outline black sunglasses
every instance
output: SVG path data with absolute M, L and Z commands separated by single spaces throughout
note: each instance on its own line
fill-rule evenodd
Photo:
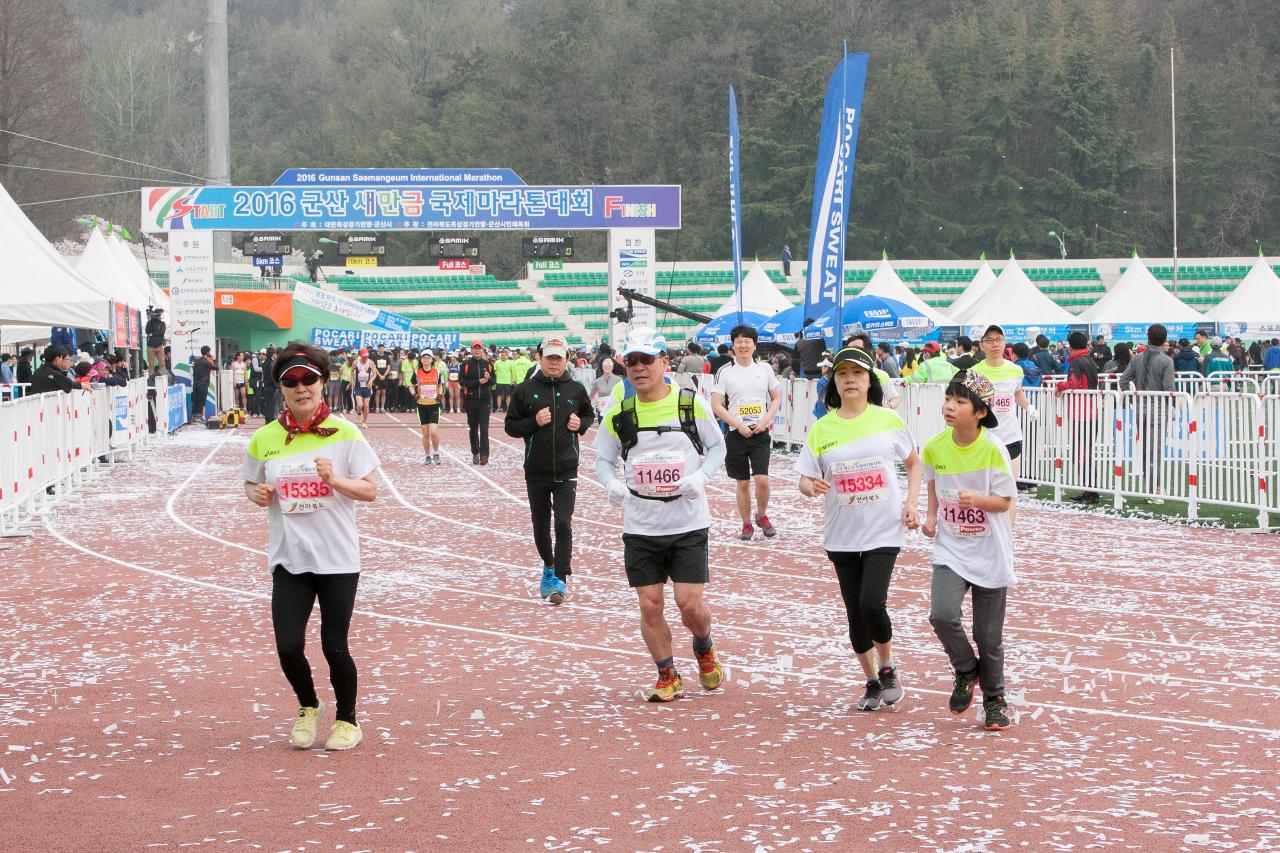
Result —
M 654 363 L 657 356 L 650 354 L 636 353 L 632 353 L 625 356 L 624 362 L 626 366 L 631 367 L 639 365 L 650 365 Z
M 295 388 L 300 384 L 307 386 L 315 385 L 322 378 L 316 374 L 308 373 L 302 379 L 286 378 L 280 379 L 280 383 L 283 387 L 291 389 Z

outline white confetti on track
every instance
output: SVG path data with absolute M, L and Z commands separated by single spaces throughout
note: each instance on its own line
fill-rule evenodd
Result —
M 363 745 L 353 753 L 294 752 L 284 742 L 294 705 L 276 662 L 270 635 L 264 516 L 243 499 L 236 473 L 246 434 L 186 433 L 138 463 L 107 475 L 6 556 L 0 651 L 0 807 L 22 819 L 3 827 L 11 849 L 177 849 L 241 843 L 273 850 L 477 848 L 752 850 L 846 848 L 995 850 L 1024 844 L 1059 849 L 1256 849 L 1280 844 L 1276 766 L 1280 757 L 1274 546 L 1270 539 L 1034 506 L 1020 513 L 1017 548 L 1024 582 L 1012 592 L 1006 650 L 1016 727 L 994 735 L 945 712 L 946 662 L 927 626 L 927 551 L 920 540 L 905 548 L 889 599 L 908 699 L 897 714 L 850 711 L 860 687 L 834 582 L 816 540 L 818 507 L 795 494 L 789 461 L 777 457 L 773 519 L 783 533 L 773 542 L 736 543 L 729 490 L 714 490 L 711 603 L 717 640 L 734 673 L 723 695 L 698 690 L 671 706 L 646 705 L 633 697 L 652 678 L 621 569 L 617 519 L 583 466 L 572 603 L 551 609 L 527 594 L 535 573 L 517 449 L 493 421 L 491 466 L 472 469 L 464 429 L 443 429 L 450 465 L 422 467 L 415 431 L 381 416 L 369 433 L 388 474 L 378 502 L 361 512 L 365 569 L 351 643 L 360 668 Z M 311 646 L 321 695 L 331 704 L 314 623 Z M 686 641 L 676 624 L 680 665 L 693 678 Z

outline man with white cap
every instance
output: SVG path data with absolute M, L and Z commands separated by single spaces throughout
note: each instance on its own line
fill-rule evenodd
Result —
M 572 536 L 572 517 L 575 507 L 579 457 L 579 437 L 587 432 L 595 418 L 589 394 L 581 384 L 566 375 L 568 360 L 568 343 L 561 335 L 552 335 L 541 341 L 539 369 L 532 377 L 515 385 L 510 394 L 504 425 L 507 435 L 525 440 L 524 469 L 535 544 L 542 563 L 539 594 L 553 605 L 559 605 L 568 598 L 567 582 L 571 574 Z M 552 537 L 552 516 L 556 522 L 554 544 Z
M 652 328 L 633 328 L 621 349 L 628 380 L 635 392 L 610 407 L 596 436 L 597 474 L 613 505 L 624 507 L 624 563 L 629 585 L 637 590 L 641 616 L 641 633 L 658 670 L 657 684 L 643 693 L 647 701 L 668 702 L 684 696 L 683 684 L 674 664 L 671 631 L 664 614 L 664 584 L 670 579 L 683 624 L 691 631 L 701 686 L 709 691 L 720 687 L 725 675 L 711 640 L 711 617 L 702 594 L 708 579 L 708 532 L 711 517 L 704 487 L 725 458 L 724 438 L 711 414 L 692 391 L 665 383 L 663 377 L 669 366 L 666 340 Z M 623 461 L 623 477 L 617 477 L 616 463 Z

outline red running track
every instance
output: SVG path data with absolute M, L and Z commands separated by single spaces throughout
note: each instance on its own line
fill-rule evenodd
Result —
M 456 416 L 443 428 L 447 465 L 425 468 L 409 416 L 377 416 L 368 434 L 385 465 L 379 500 L 360 512 L 365 570 L 351 640 L 361 672 L 360 711 L 366 742 L 352 753 L 294 752 L 286 742 L 295 705 L 275 659 L 269 623 L 264 514 L 244 500 L 236 473 L 250 432 L 183 432 L 138 462 L 107 473 L 5 552 L 0 631 L 0 836 L 11 850 L 177 850 L 236 845 L 268 850 L 737 850 L 1260 849 L 1280 847 L 1280 642 L 1280 588 L 1274 539 L 1023 503 L 1015 535 L 1021 584 L 1011 591 L 1007 637 L 1008 679 L 1016 726 L 996 734 L 946 712 L 947 662 L 928 625 L 928 544 L 914 536 L 903 553 L 891 592 L 897 660 L 908 694 L 902 711 L 859 714 L 861 675 L 848 645 L 835 579 L 817 543 L 820 506 L 796 493 L 791 459 L 775 456 L 775 540 L 738 543 L 728 481 L 714 485 L 711 604 L 715 638 L 733 673 L 726 688 L 668 705 L 643 704 L 637 691 L 654 679 L 620 563 L 620 530 L 586 459 L 580 484 L 573 601 L 553 609 L 528 594 L 538 575 L 524 504 L 519 449 L 494 420 L 492 464 L 474 469 Z M 313 619 L 310 649 L 322 697 L 333 706 Z M 678 662 L 693 675 L 687 639 L 678 629 Z

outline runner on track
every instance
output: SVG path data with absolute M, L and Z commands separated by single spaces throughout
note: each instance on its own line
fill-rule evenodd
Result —
M 414 378 L 417 389 L 416 394 L 418 416 L 422 432 L 422 439 L 424 454 L 424 464 L 441 465 L 439 450 L 440 444 L 439 437 L 440 397 L 441 375 L 428 350 L 418 362 Z
M 663 381 L 669 362 L 666 340 L 652 328 L 633 328 L 627 337 L 622 352 L 628 381 L 635 391 L 608 410 L 593 444 L 598 454 L 596 469 L 600 483 L 607 488 L 611 505 L 624 507 L 624 563 L 629 585 L 636 589 L 640 607 L 642 636 L 659 672 L 656 685 L 644 694 L 649 701 L 669 702 L 684 695 L 682 681 L 674 665 L 671 631 L 664 614 L 664 584 L 670 578 L 683 624 L 691 631 L 703 689 L 714 690 L 721 686 L 724 674 L 711 638 L 711 617 L 702 594 L 708 579 L 708 531 L 711 519 L 704 486 L 724 458 L 724 439 L 715 421 L 695 395 Z M 623 461 L 623 478 L 616 477 L 616 462 Z
M 754 482 L 757 510 L 753 518 L 766 537 L 777 536 L 777 531 L 768 519 L 767 510 L 770 496 L 769 467 L 771 452 L 771 430 L 781 402 L 781 385 L 769 364 L 753 360 L 757 342 L 757 331 L 748 325 L 737 325 L 730 331 L 734 361 L 725 365 L 716 373 L 711 398 L 712 410 L 729 428 L 726 438 L 726 473 L 735 483 L 737 508 L 742 524 L 740 539 L 749 541 L 753 536 L 750 486 Z
M 376 365 L 368 358 L 369 350 L 362 347 L 359 351 L 359 357 L 354 366 L 352 392 L 355 411 L 359 418 L 359 426 L 367 429 L 367 423 L 373 391 L 373 386 L 377 372 Z
M 1015 405 L 1024 409 L 1034 421 L 1039 414 L 1022 390 L 1025 373 L 1021 367 L 1005 358 L 1006 341 L 1002 327 L 993 324 L 987 327 L 979 343 L 986 358 L 969 368 L 987 378 L 996 390 L 994 410 L 998 423 L 992 430 L 992 436 L 1004 444 L 1010 458 L 1012 472 L 1016 482 L 1020 474 L 1021 458 L 1024 437 L 1021 423 L 1015 410 Z M 1016 521 L 1016 507 L 1011 510 L 1010 521 Z
M 912 437 L 899 414 L 883 407 L 883 392 L 872 357 L 859 347 L 845 347 L 834 356 L 833 380 L 827 385 L 826 404 L 830 411 L 811 428 L 796 466 L 800 491 L 808 497 L 825 496 L 823 546 L 835 568 L 845 608 L 851 643 L 866 676 L 866 693 L 857 706 L 866 712 L 897 704 L 904 695 L 891 654 L 892 627 L 886 604 L 893 569 L 904 540 L 904 529 L 919 528 L 918 502 L 922 470 Z M 896 462 L 904 462 L 908 477 L 905 504 L 898 490 Z
M 361 569 L 354 501 L 374 501 L 379 460 L 361 432 L 344 419 L 332 415 L 322 396 L 329 358 L 321 348 L 295 342 L 281 352 L 272 376 L 282 389 L 284 407 L 281 416 L 253 433 L 240 473 L 246 495 L 254 504 L 268 509 L 268 567 L 272 574 L 272 622 L 280 664 L 301 705 L 290 735 L 291 745 L 304 749 L 315 743 L 317 724 L 324 708 L 316 693 L 311 668 L 304 652 L 307 621 L 318 599 L 321 617 L 321 647 L 328 664 L 336 701 L 336 716 L 325 749 L 348 750 L 361 743 L 362 733 L 355 716 L 357 674 L 347 641 Z
M 515 385 L 510 395 L 504 426 L 507 435 L 525 440 L 524 469 L 535 545 L 542 563 L 539 594 L 555 606 L 567 601 L 572 552 L 572 518 L 575 505 L 580 451 L 579 437 L 587 432 L 594 420 L 594 411 L 586 389 L 566 374 L 568 347 L 564 338 L 557 335 L 544 339 L 540 348 L 540 370 L 528 380 Z M 552 517 L 555 522 L 554 544 L 552 537 Z
M 489 454 L 489 423 L 494 382 L 493 363 L 488 358 L 487 352 L 482 341 L 476 339 L 471 346 L 471 357 L 460 366 L 459 378 L 468 425 L 473 465 L 487 465 Z
M 925 443 L 922 455 L 928 487 L 928 510 L 921 532 L 934 539 L 930 621 L 948 656 L 955 674 L 949 706 L 954 714 L 963 714 L 972 704 L 974 683 L 978 682 L 982 688 L 985 726 L 989 730 L 1005 729 L 1010 725 L 1005 699 L 1003 633 L 1007 588 L 1016 582 L 1013 565 L 1011 512 L 1017 492 L 1008 454 L 1002 442 L 992 434 L 998 420 L 993 410 L 996 390 L 986 378 L 971 369 L 960 372 L 946 389 L 943 415 L 948 427 Z M 973 635 L 977 648 L 976 656 L 961 622 L 963 597 L 971 588 Z

